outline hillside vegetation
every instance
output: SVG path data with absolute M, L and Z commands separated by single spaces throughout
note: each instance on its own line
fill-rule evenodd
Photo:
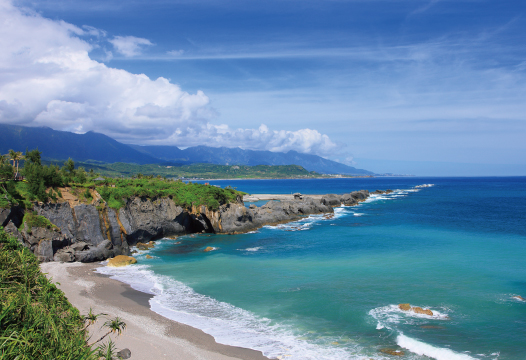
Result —
M 128 177 L 133 176 L 139 173 L 141 174 L 174 178 L 185 178 L 190 179 L 194 178 L 209 179 L 251 179 L 262 178 L 267 179 L 304 178 L 313 178 L 322 177 L 320 173 L 306 171 L 303 167 L 296 165 L 281 165 L 277 166 L 261 165 L 254 166 L 232 165 L 199 164 L 183 165 L 162 165 L 158 164 L 142 165 L 123 163 L 115 163 L 111 164 L 87 162 L 77 164 L 89 170 L 91 169 L 105 176 L 123 176 Z
M 11 359 L 30 360 L 39 359 L 74 360 L 83 359 L 90 360 L 99 358 L 95 352 L 87 345 L 84 318 L 80 315 L 78 310 L 71 305 L 62 292 L 40 272 L 38 260 L 30 250 L 20 245 L 16 239 L 9 237 L 0 227 L 0 359 Z
M 57 164 L 43 165 L 41 159 L 41 153 L 37 150 L 30 150 L 23 156 L 20 152 L 17 158 L 26 160 L 19 170 L 25 179 L 21 181 L 15 181 L 14 176 L 16 167 L 9 163 L 8 158 L 4 157 L 0 163 L 0 207 L 4 208 L 17 205 L 31 210 L 33 201 L 50 202 L 57 202 L 66 201 L 65 196 L 70 195 L 84 203 L 90 203 L 94 201 L 98 193 L 107 202 L 110 207 L 117 209 L 124 206 L 126 199 L 135 196 L 151 198 L 162 197 L 171 197 L 175 204 L 190 209 L 194 206 L 204 205 L 213 210 L 217 210 L 220 205 L 236 201 L 238 196 L 245 194 L 230 188 L 223 189 L 208 185 L 186 183 L 158 176 L 137 174 L 132 178 L 107 178 L 100 180 L 99 174 L 92 169 L 88 172 L 82 167 L 77 168 L 74 160 L 68 159 L 61 168 Z

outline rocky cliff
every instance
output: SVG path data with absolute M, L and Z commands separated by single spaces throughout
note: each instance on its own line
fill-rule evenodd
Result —
M 123 207 L 117 211 L 111 208 L 100 198 L 92 204 L 84 204 L 68 202 L 49 204 L 35 203 L 32 211 L 34 215 L 46 218 L 55 226 L 47 227 L 29 227 L 23 220 L 25 210 L 15 207 L 8 209 L 0 209 L 0 225 L 4 226 L 6 231 L 18 238 L 20 242 L 32 250 L 41 261 L 71 261 L 90 262 L 99 261 L 122 254 L 129 255 L 129 248 L 139 242 L 146 242 L 166 237 L 195 233 L 214 233 L 237 234 L 254 230 L 263 226 L 293 221 L 310 214 L 334 213 L 333 207 L 344 205 L 355 205 L 369 197 L 369 191 L 364 190 L 342 195 L 329 194 L 317 199 L 299 195 L 289 201 L 271 201 L 260 207 L 245 207 L 240 197 L 236 202 L 223 205 L 215 212 L 203 206 L 186 209 L 176 205 L 171 198 L 146 198 L 136 197 L 128 199 Z

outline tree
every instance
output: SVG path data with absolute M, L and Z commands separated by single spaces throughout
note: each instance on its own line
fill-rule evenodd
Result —
M 119 336 L 126 327 L 126 323 L 119 318 L 120 317 L 116 317 L 113 319 L 109 320 L 105 322 L 103 326 L 109 328 L 109 331 L 96 341 L 90 344 L 87 346 L 91 346 L 101 341 L 107 336 L 111 333 L 117 333 Z
M 26 160 L 36 164 L 41 165 L 41 156 L 42 152 L 38 151 L 38 148 L 30 151 L 26 149 L 26 152 L 25 156 Z
M 15 152 L 14 150 L 10 149 L 9 152 L 9 156 L 10 158 L 13 162 L 13 167 L 17 166 L 16 167 L 16 171 L 18 174 L 19 168 L 19 161 L 25 158 L 24 157 L 22 153 L 23 152 Z
M 0 155 L 0 180 L 4 182 L 13 179 L 13 171 L 14 169 L 9 163 L 6 155 Z
M 68 158 L 68 160 L 64 163 L 64 167 L 66 171 L 68 171 L 72 176 L 73 174 L 75 169 L 75 165 L 74 161 L 70 158 Z
M 15 151 L 11 149 L 10 149 L 8 154 L 7 155 L 12 162 L 13 160 L 13 169 L 15 166 L 15 160 L 16 156 L 17 156 Z

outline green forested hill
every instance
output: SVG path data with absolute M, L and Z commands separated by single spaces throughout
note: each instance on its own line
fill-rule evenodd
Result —
M 77 162 L 77 165 L 83 167 L 87 170 L 93 169 L 96 172 L 104 176 L 123 176 L 127 177 L 136 176 L 137 174 L 181 178 L 227 179 L 244 178 L 300 178 L 319 177 L 322 175 L 315 172 L 309 172 L 300 166 L 294 165 L 270 166 L 266 165 L 250 166 L 235 166 L 207 164 L 197 164 L 177 166 L 155 164 L 145 165 L 140 165 L 125 163 L 117 163 L 109 164 L 88 162 L 88 163 Z

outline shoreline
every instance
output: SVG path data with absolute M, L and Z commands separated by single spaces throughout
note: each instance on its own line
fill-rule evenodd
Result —
M 260 201 L 281 200 L 285 201 L 288 200 L 294 200 L 294 195 L 292 194 L 249 194 L 251 195 L 247 195 L 243 196 L 243 201 L 252 202 Z M 302 196 L 311 198 L 316 199 L 318 200 L 327 195 L 323 195 L 313 194 L 315 195 L 307 194 L 302 194 Z
M 151 360 L 176 358 L 182 360 L 199 359 L 222 360 L 270 360 L 259 351 L 217 343 L 213 337 L 199 329 L 174 321 L 156 313 L 150 309 L 149 300 L 154 296 L 139 291 L 126 284 L 102 274 L 96 273 L 95 269 L 103 265 L 97 263 L 67 263 L 49 262 L 41 264 L 41 270 L 58 288 L 64 292 L 70 303 L 78 309 L 81 314 L 87 314 L 91 307 L 95 313 L 107 313 L 109 318 L 120 317 L 127 325 L 121 336 L 109 335 L 103 342 L 110 338 L 115 342 L 118 350 L 126 348 L 131 349 L 131 359 Z M 102 319 L 89 328 L 93 340 L 105 333 L 100 327 L 106 319 Z

